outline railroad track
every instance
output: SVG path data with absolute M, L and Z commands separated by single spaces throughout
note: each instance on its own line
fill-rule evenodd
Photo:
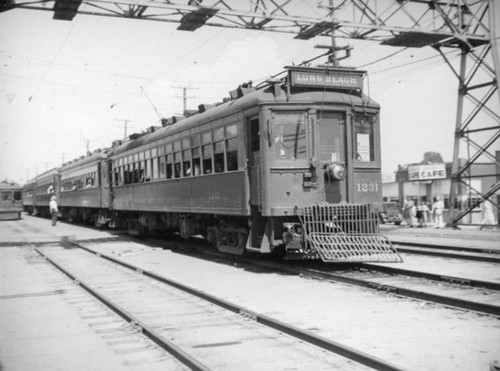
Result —
M 190 248 L 188 254 L 200 254 L 220 260 L 227 261 L 236 261 L 240 264 L 245 264 L 271 271 L 279 271 L 310 278 L 344 283 L 409 298 L 461 309 L 500 317 L 500 282 L 495 282 L 426 272 L 374 264 L 343 265 L 340 271 L 335 265 L 312 262 L 279 262 L 264 260 L 260 258 L 228 256 L 213 250 L 197 247 L 193 244 L 189 244 Z M 183 250 L 175 248 L 177 252 Z
M 309 262 L 274 262 L 260 258 L 230 256 L 185 240 L 170 242 L 160 241 L 160 243 L 183 253 L 208 256 L 228 262 L 236 261 L 240 264 L 247 264 L 272 271 L 280 271 L 315 279 L 335 281 L 362 287 L 377 291 L 386 292 L 397 296 L 404 297 L 485 314 L 500 316 L 500 283 L 491 281 L 478 280 L 456 276 L 429 273 L 424 271 L 396 268 L 385 265 L 368 264 L 350 265 L 351 268 L 336 272 L 337 266 L 313 263 L 311 268 Z M 427 253 L 432 245 L 415 250 L 420 255 L 436 256 L 450 258 L 454 258 L 456 254 L 452 252 L 456 250 L 462 259 L 469 255 L 461 255 L 461 251 L 475 252 L 475 249 L 447 246 L 439 246 L 445 250 L 444 255 Z M 473 261 L 480 261 L 490 263 L 497 263 L 491 256 L 484 259 L 473 259 Z M 488 251 L 483 253 L 492 254 Z M 448 250 L 452 251 L 450 256 Z
M 57 247 L 37 247 L 36 251 L 94 296 L 190 368 L 195 370 L 285 369 L 360 369 L 397 370 L 402 369 L 390 363 L 344 345 L 228 302 L 139 268 L 70 241 L 65 241 L 81 249 Z
M 384 359 L 418 369 L 422 366 L 422 360 L 409 349 L 425 344 L 432 349 L 442 349 L 435 359 L 426 358 L 426 368 L 433 369 L 433 365 L 448 363 L 459 369 L 476 369 L 478 364 L 488 365 L 492 359 L 498 358 L 494 345 L 497 334 L 494 329 L 498 318 L 491 315 L 479 315 L 469 310 L 455 310 L 453 306 L 434 305 L 422 300 L 403 300 L 401 295 L 371 287 L 358 289 L 353 285 L 349 286 L 336 284 L 330 285 L 328 281 L 339 282 L 334 279 L 311 275 L 304 270 L 320 270 L 333 267 L 329 265 L 310 266 L 297 262 L 282 263 L 286 269 L 300 269 L 293 272 L 266 265 L 273 263 L 258 257 L 254 263 L 223 254 L 194 243 L 188 243 L 184 240 L 141 240 L 139 245 L 138 240 L 104 233 L 94 233 L 68 228 L 67 231 L 55 228 L 50 238 L 44 238 L 42 233 L 36 234 L 37 246 L 58 245 L 57 236 L 74 234 L 77 242 L 102 254 L 108 254 L 128 263 L 132 263 L 146 269 L 151 269 L 162 275 L 186 278 L 195 286 L 235 302 L 245 303 L 248 307 L 267 314 L 278 313 L 280 319 L 330 339 L 346 339 L 352 347 L 366 350 Z M 379 272 L 362 267 L 361 269 L 329 272 L 365 280 L 375 279 L 394 278 L 393 273 Z M 420 317 L 425 321 L 434 321 L 432 327 L 423 326 L 408 333 L 410 343 L 400 338 L 401 331 L 408 332 Z M 208 274 L 213 270 L 227 273 L 232 278 L 220 277 L 203 278 L 203 271 L 193 270 L 193 267 L 209 267 Z M 473 275 L 481 278 L 493 277 L 490 273 L 495 274 L 495 264 L 474 263 L 485 268 L 487 273 Z M 462 337 L 455 337 L 456 330 L 482 335 L 471 342 Z M 433 258 L 415 257 L 411 258 L 415 269 L 426 266 L 420 262 L 432 262 Z M 270 273 L 271 282 L 290 292 L 290 302 L 284 292 L 263 283 Z M 304 297 L 310 299 L 312 305 L 296 300 L 302 288 L 313 291 L 304 292 Z M 444 285 L 456 286 L 468 294 L 469 287 L 467 282 L 449 283 Z M 453 272 L 452 268 L 465 266 L 457 260 L 441 271 Z M 262 288 L 269 286 L 269 290 L 255 291 L 251 286 L 260 281 Z M 316 287 L 325 297 L 325 301 L 316 302 Z M 455 354 L 468 355 L 458 363 L 452 360 Z M 271 299 L 269 303 L 259 302 L 270 295 L 277 300 Z M 225 345 L 212 349 L 223 353 Z M 483 358 L 479 363 L 474 357 L 477 353 Z M 241 280 L 241 285 L 232 280 L 236 277 Z M 143 276 L 140 270 L 132 274 Z M 298 312 L 295 308 L 301 308 L 304 303 L 304 309 Z M 388 318 L 381 313 L 392 313 Z M 329 300 L 338 296 L 340 301 Z M 394 329 L 390 321 L 396 321 Z M 461 348 L 470 350 L 462 353 Z M 260 260 L 264 265 L 256 265 Z M 292 275 L 300 275 L 304 280 Z M 354 320 L 353 326 L 347 325 Z M 253 297 L 260 298 L 256 302 Z M 351 329 L 355 335 L 351 337 Z
M 438 257 L 475 261 L 486 262 L 500 264 L 500 250 L 482 249 L 437 245 L 406 242 L 393 242 L 399 253 L 415 254 Z

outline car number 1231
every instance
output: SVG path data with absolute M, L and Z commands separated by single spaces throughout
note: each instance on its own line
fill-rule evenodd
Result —
M 379 186 L 378 183 L 358 183 L 357 182 L 356 187 L 357 192 L 376 192 L 379 190 Z

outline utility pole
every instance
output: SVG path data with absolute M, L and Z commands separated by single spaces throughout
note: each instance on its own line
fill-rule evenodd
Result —
M 134 121 L 127 119 L 115 119 L 115 121 L 121 121 L 125 124 L 123 124 L 124 132 L 124 138 L 128 137 L 127 136 L 128 123 Z
M 171 86 L 174 88 L 178 89 L 182 89 L 183 93 L 183 95 L 181 96 L 175 96 L 178 98 L 182 98 L 183 100 L 183 111 L 184 113 L 187 109 L 187 99 L 190 98 L 195 98 L 195 96 L 187 96 L 187 90 L 194 90 L 199 88 L 188 87 L 182 86 Z

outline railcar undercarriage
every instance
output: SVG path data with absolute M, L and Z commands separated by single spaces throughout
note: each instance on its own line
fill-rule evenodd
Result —
M 298 259 L 319 258 L 325 262 L 402 262 L 401 257 L 386 236 L 380 233 L 378 217 L 370 204 L 323 204 L 297 208 L 295 211 L 301 223 L 284 223 L 283 241 L 286 247 L 287 259 Z

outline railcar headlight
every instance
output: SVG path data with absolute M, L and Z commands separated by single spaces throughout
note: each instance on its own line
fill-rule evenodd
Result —
M 334 178 L 338 180 L 342 180 L 345 178 L 346 174 L 346 170 L 344 166 L 342 165 L 336 164 L 338 165 L 334 165 L 332 171 Z
M 346 174 L 346 170 L 344 165 L 343 164 L 335 163 L 337 164 L 332 164 L 328 165 L 326 170 L 329 176 L 336 180 L 342 180 L 345 178 Z

